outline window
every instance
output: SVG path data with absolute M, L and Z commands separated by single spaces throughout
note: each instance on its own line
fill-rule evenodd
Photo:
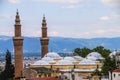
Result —
M 114 76 L 115 78 L 115 73 Z
M 120 76 L 120 74 L 117 75 Z

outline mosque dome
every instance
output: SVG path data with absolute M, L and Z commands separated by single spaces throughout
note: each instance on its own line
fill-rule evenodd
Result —
M 84 65 L 90 65 L 93 64 L 91 65 L 95 64 L 95 61 L 93 61 L 89 59 L 85 59 L 87 58 L 83 59 L 82 62 L 81 60 L 79 64 Z
M 54 65 L 72 65 L 72 62 L 70 60 L 66 60 L 64 59 L 59 61 Z
M 85 59 L 83 57 L 79 56 L 74 56 L 74 59 L 79 60 Z
M 55 61 L 50 61 L 49 64 L 55 64 L 57 62 Z
M 97 58 L 93 56 L 89 56 L 85 58 L 88 59 L 95 61 L 97 60 Z
M 43 57 L 42 60 L 44 61 L 48 61 L 49 62 L 53 61 L 53 58 L 47 57 Z
M 30 64 L 34 66 L 35 65 L 49 65 L 49 63 L 45 61 L 41 60 L 36 61 L 34 64 Z
M 64 57 L 64 60 L 74 61 L 76 60 L 72 57 Z
M 92 52 L 88 54 L 86 58 L 90 57 L 91 56 L 95 57 L 97 59 L 103 59 L 103 58 L 100 53 L 96 52 Z
M 56 58 L 61 58 L 61 57 L 58 53 L 54 52 L 50 52 L 46 54 L 45 57 Z

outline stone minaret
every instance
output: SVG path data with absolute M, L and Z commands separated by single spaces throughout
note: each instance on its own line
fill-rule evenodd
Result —
M 23 45 L 23 37 L 21 35 L 21 27 L 19 14 L 17 9 L 16 16 L 15 23 L 14 27 L 15 25 L 15 36 L 13 38 L 14 46 L 14 50 L 15 64 L 15 78 L 21 77 L 22 72 L 23 68 L 23 47 L 22 49 Z
M 41 57 L 45 57 L 43 56 L 48 53 L 48 49 L 49 39 L 47 36 L 47 26 L 46 28 L 47 24 L 45 18 L 45 16 L 43 16 L 42 25 L 42 29 L 41 27 L 42 31 L 42 36 L 40 40 L 41 40 L 41 55 L 42 53 Z

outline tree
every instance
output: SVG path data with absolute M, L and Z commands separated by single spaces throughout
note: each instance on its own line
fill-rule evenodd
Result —
M 76 48 L 75 50 L 74 48 L 74 55 L 78 55 L 81 56 L 81 49 L 80 48 Z
M 103 75 L 108 75 L 109 73 L 109 71 L 111 71 L 117 68 L 116 63 L 115 57 L 112 58 L 108 57 L 106 59 L 105 57 L 104 63 L 102 67 L 102 71 Z
M 0 79 L 5 80 L 13 80 L 14 74 L 14 66 L 11 62 L 11 52 L 10 54 L 9 50 L 7 50 L 6 55 L 6 63 L 5 68 L 3 72 L 1 72 Z
M 109 49 L 106 49 L 102 46 L 98 46 L 92 49 L 86 48 L 87 47 L 82 48 L 78 48 L 74 49 L 74 55 L 78 55 L 84 57 L 85 57 L 90 53 L 94 51 L 95 52 L 97 52 L 101 54 L 103 56 L 101 57 L 107 58 L 111 52 Z
M 106 49 L 102 46 L 98 46 L 92 50 L 99 53 L 103 56 L 101 57 L 107 58 L 111 52 L 109 49 Z
M 93 76 L 99 76 L 100 80 L 101 80 L 101 71 L 99 71 L 99 68 L 97 64 L 97 67 L 95 71 L 90 75 Z
M 82 57 L 86 57 L 91 51 L 92 53 L 92 50 L 88 48 L 84 47 L 85 48 L 78 48 L 74 49 L 74 53 L 76 56 L 76 54 Z
M 81 49 L 82 55 L 82 57 L 86 57 L 88 54 L 92 52 L 92 50 L 88 48 L 85 47 Z
M 0 71 L 1 73 L 3 69 L 0 65 Z

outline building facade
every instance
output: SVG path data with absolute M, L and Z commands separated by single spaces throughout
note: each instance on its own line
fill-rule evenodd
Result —
M 120 80 L 120 68 L 113 70 L 112 73 L 112 79 L 110 80 Z
M 83 58 L 79 56 L 66 56 L 66 57 L 62 57 L 58 53 L 55 53 L 55 52 L 50 52 L 45 55 L 44 57 L 34 63 L 35 63 L 30 65 L 30 68 L 35 70 L 38 71 L 38 75 L 42 73 L 39 73 L 39 69 L 45 67 L 46 68 L 54 70 L 56 72 L 56 70 L 58 70 L 59 69 L 59 75 L 61 75 L 61 72 L 63 72 L 65 76 L 66 75 L 71 80 L 71 72 L 72 72 L 72 69 L 74 71 L 75 79 L 81 80 L 80 79 L 89 79 L 92 73 L 95 71 L 98 65 L 98 70 L 101 71 L 102 63 L 100 61 L 97 61 L 97 59 L 102 59 L 101 55 L 99 55 L 99 53 L 95 53 L 95 52 L 90 53 L 91 55 L 90 55 L 92 57 L 92 59 L 89 57 L 89 55 L 86 58 Z M 93 61 L 93 56 L 96 56 Z M 58 74 L 54 75 L 54 78 Z M 92 55 L 92 54 L 96 54 L 96 55 Z M 97 57 L 96 55 L 98 55 Z M 99 56 L 99 57 L 98 56 Z M 98 57 L 98 58 L 97 58 Z M 96 58 L 97 58 L 97 59 Z M 95 60 L 96 59 L 96 60 Z M 43 74 L 44 75 L 44 74 Z

